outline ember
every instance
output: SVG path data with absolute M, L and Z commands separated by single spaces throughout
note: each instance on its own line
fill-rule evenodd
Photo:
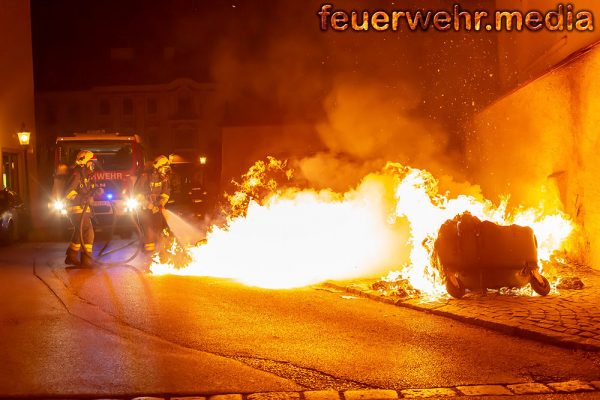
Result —
M 576 277 L 568 277 L 566 278 L 562 278 L 560 282 L 557 286 L 557 289 L 565 290 L 581 290 L 584 288 L 584 284 L 580 278 Z
M 421 292 L 413 287 L 407 279 L 400 279 L 391 282 L 383 280 L 380 280 L 371 285 L 371 289 L 379 291 L 386 295 L 392 295 L 397 296 L 403 298 L 417 298 L 421 296 Z

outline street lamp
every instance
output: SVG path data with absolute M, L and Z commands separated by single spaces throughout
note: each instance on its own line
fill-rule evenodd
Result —
M 203 190 L 204 190 L 204 173 L 205 166 L 207 162 L 207 157 L 205 156 L 201 156 L 199 157 L 200 167 L 200 182 L 202 186 Z
M 21 131 L 23 132 L 19 132 L 18 135 L 19 143 L 24 146 L 28 146 L 29 144 L 31 133 L 27 131 Z
M 26 184 L 26 192 L 27 204 L 29 204 L 30 196 L 29 178 L 28 167 L 28 155 L 27 153 L 30 141 L 31 132 L 22 130 L 22 131 L 17 133 L 18 139 L 20 144 L 24 149 L 25 174 Z

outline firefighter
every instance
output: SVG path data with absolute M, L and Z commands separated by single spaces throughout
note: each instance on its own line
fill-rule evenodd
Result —
M 137 198 L 141 205 L 140 221 L 144 238 L 144 252 L 149 255 L 155 252 L 160 233 L 164 226 L 164 222 L 162 212 L 168 201 L 171 193 L 170 170 L 170 161 L 166 156 L 162 155 L 156 158 L 153 163 L 150 171 L 146 171 L 141 175 L 137 181 L 134 189 Z
M 95 186 L 93 178 L 93 174 L 94 164 L 93 163 L 94 155 L 91 151 L 83 150 L 77 154 L 72 174 L 66 185 L 66 190 L 67 210 L 74 229 L 70 244 L 66 252 L 65 264 L 70 265 L 80 265 L 84 267 L 91 267 L 94 265 L 91 256 L 94 239 L 94 231 L 91 219 L 91 204 L 95 191 Z M 81 259 L 77 258 L 81 251 Z M 81 240 L 83 238 L 83 250 Z

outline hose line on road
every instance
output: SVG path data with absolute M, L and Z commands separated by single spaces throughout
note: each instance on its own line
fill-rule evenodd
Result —
M 114 229 L 116 222 L 116 215 L 114 205 L 112 201 L 109 201 L 113 217 L 113 222 L 111 227 L 109 239 L 101 249 L 97 258 L 93 257 L 92 253 L 88 251 L 84 244 L 81 248 L 84 253 L 96 264 L 102 266 L 114 266 L 126 264 L 135 259 L 140 252 L 143 245 L 143 232 L 140 227 L 139 217 L 136 210 L 135 215 L 131 214 L 132 219 L 139 239 L 131 241 L 125 245 L 115 249 L 105 252 L 114 235 Z M 124 260 L 114 261 L 110 262 L 102 261 L 102 258 L 109 255 L 125 249 L 137 243 L 135 252 L 128 258 Z M 88 208 L 92 211 L 89 198 L 85 202 L 79 223 L 79 235 L 80 243 L 85 243 L 83 239 L 83 226 L 84 216 Z
M 126 264 L 135 259 L 140 252 L 143 244 L 143 233 L 140 227 L 139 219 L 136 212 L 135 216 L 131 214 L 132 221 L 137 233 L 138 239 L 131 241 L 120 247 L 106 251 L 114 236 L 117 219 L 117 214 L 112 199 L 108 200 L 113 218 L 111 224 L 109 237 L 108 239 L 99 252 L 97 257 L 94 257 L 91 251 L 86 248 L 83 236 L 83 224 L 85 213 L 87 212 L 88 208 L 92 219 L 94 216 L 93 210 L 90 204 L 97 190 L 95 187 L 92 191 L 92 195 L 86 199 L 79 221 L 79 241 L 83 252 L 91 259 L 94 264 L 102 266 L 116 266 Z M 131 256 L 124 260 L 114 261 L 110 262 L 102 261 L 102 258 L 127 248 L 136 244 L 136 241 L 138 244 L 135 251 Z M 104 170 L 99 167 L 100 172 Z

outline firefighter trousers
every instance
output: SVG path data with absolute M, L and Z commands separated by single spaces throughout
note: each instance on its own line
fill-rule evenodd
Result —
M 144 238 L 144 250 L 148 253 L 153 253 L 156 249 L 159 238 L 164 225 L 163 215 L 159 212 L 154 213 L 150 210 L 143 210 L 140 214 L 140 222 Z
M 85 249 L 88 253 L 91 253 L 94 240 L 94 231 L 90 212 L 86 212 L 84 213 L 70 213 L 69 217 L 74 227 L 74 231 L 71 240 L 70 249 L 78 252 L 81 248 L 81 238 L 83 238 Z

